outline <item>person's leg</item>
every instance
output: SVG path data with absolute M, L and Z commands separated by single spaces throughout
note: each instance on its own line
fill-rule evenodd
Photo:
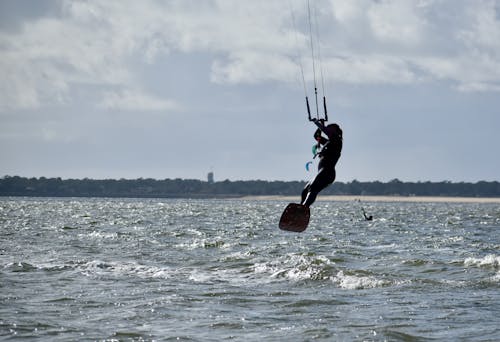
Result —
M 312 182 L 309 184 L 308 189 L 304 197 L 304 191 L 307 189 L 304 189 L 302 196 L 302 200 L 301 204 L 309 207 L 311 205 L 315 202 L 316 198 L 320 191 L 321 191 L 333 182 L 335 178 L 335 170 L 321 168 L 318 173 Z
M 302 205 L 309 207 L 309 206 L 313 204 L 316 199 L 318 192 L 309 191 L 306 196 L 304 200 L 302 201 Z
M 303 204 L 310 190 L 310 187 L 312 182 L 308 182 L 304 188 L 301 194 L 301 203 Z

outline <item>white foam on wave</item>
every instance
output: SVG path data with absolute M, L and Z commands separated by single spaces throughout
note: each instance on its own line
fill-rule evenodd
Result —
M 497 256 L 493 254 L 489 254 L 482 258 L 476 258 L 470 257 L 465 259 L 464 264 L 467 267 L 475 266 L 482 267 L 488 267 L 499 268 L 500 266 L 500 256 Z
M 116 239 L 118 238 L 118 234 L 115 232 L 103 232 L 93 231 L 93 232 L 86 234 L 78 234 L 78 237 L 82 238 L 86 238 L 97 239 L 97 240 L 102 239 Z
M 350 289 L 348 290 L 358 289 L 362 289 L 375 288 L 387 285 L 387 281 L 377 279 L 373 277 L 367 276 L 346 275 L 343 271 L 339 271 L 335 276 L 331 277 L 331 280 L 340 287 L 344 289 Z
M 236 270 L 214 269 L 215 270 L 200 269 L 196 268 L 191 270 L 189 274 L 188 279 L 196 283 L 226 283 L 234 285 L 240 285 L 248 281 L 247 276 Z
M 76 270 L 87 276 L 129 276 L 143 278 L 159 278 L 166 279 L 170 277 L 178 271 L 168 268 L 145 265 L 141 265 L 134 262 L 106 262 L 98 260 L 94 260 L 86 262 L 80 261 L 60 263 L 56 260 L 51 260 L 43 262 L 38 262 L 34 264 L 23 262 L 12 262 L 3 266 L 3 268 L 11 268 L 16 271 L 24 271 L 37 270 L 54 271 L 70 269 Z
M 285 278 L 292 281 L 313 280 L 321 280 L 329 278 L 324 269 L 332 263 L 329 259 L 323 256 L 288 255 L 273 261 L 262 263 L 256 263 L 253 267 L 254 274 L 270 274 L 270 278 L 274 279 L 279 278 Z
M 191 271 L 189 276 L 188 279 L 196 283 L 204 283 L 211 282 L 214 276 L 215 275 L 205 272 L 201 271 L 197 269 Z
M 193 241 L 176 244 L 174 247 L 185 250 L 193 250 L 203 248 L 210 248 L 229 249 L 233 244 L 227 242 L 221 239 L 194 239 Z
M 144 278 L 169 278 L 173 272 L 170 268 L 142 265 L 132 262 L 105 262 L 97 260 L 87 262 L 80 265 L 79 268 L 85 275 L 102 275 L 133 276 Z
M 489 269 L 493 269 L 497 272 L 492 276 L 486 279 L 490 282 L 496 283 L 500 282 L 500 256 L 492 254 L 488 254 L 482 258 L 474 258 L 470 257 L 465 259 L 464 264 L 467 267 L 477 267 Z

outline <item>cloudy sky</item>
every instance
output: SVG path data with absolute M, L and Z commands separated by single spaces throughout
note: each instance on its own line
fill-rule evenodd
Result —
M 207 171 L 214 171 L 216 180 L 308 180 L 312 175 L 303 167 L 311 158 L 314 127 L 307 119 L 300 65 L 303 67 L 307 93 L 313 102 L 314 97 L 307 0 L 197 0 L 127 1 L 1 0 L 0 9 L 0 175 L 75 178 L 175 178 L 206 179 Z M 313 35 L 316 58 L 317 81 L 320 86 L 322 71 L 331 122 L 338 122 L 344 130 L 344 151 L 337 168 L 338 180 L 459 181 L 500 180 L 500 1 L 488 0 L 311 0 L 311 17 L 318 28 Z

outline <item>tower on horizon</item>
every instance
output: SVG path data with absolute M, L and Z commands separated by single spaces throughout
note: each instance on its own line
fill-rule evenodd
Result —
M 214 183 L 214 173 L 211 171 L 210 171 L 207 176 L 207 182 L 211 184 Z

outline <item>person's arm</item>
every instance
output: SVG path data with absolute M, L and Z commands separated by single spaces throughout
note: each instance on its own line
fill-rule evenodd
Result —
M 321 120 L 315 119 L 313 119 L 309 121 L 312 121 L 318 128 L 318 129 L 326 135 L 328 136 L 328 131 L 327 133 L 326 128 L 324 124 L 324 120 L 320 119 Z
M 321 135 L 322 131 L 322 130 L 318 128 L 315 132 L 314 134 L 314 138 L 319 144 L 324 145 L 328 142 L 328 139 L 325 138 Z
M 362 212 L 364 216 L 364 218 L 368 220 L 368 218 L 364 209 L 365 208 L 362 208 Z

